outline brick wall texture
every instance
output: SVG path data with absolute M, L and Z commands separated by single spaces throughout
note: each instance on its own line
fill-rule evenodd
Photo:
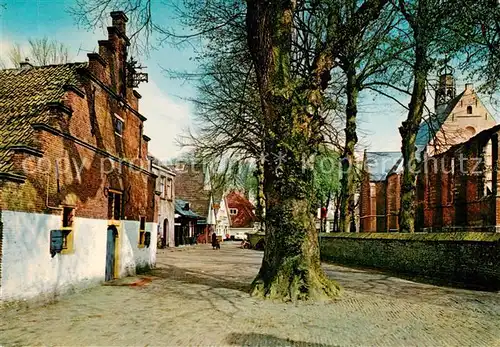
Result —
M 425 234 L 421 233 L 409 234 L 394 233 L 388 234 L 374 233 L 335 233 L 333 234 L 322 234 L 320 238 L 321 257 L 325 260 L 344 265 L 353 265 L 379 269 L 402 274 L 435 280 L 450 285 L 467 286 L 495 290 L 500 289 L 500 233 L 441 233 Z
M 35 135 L 39 150 L 44 153 L 42 157 L 20 152 L 13 157 L 16 171 L 26 177 L 25 182 L 0 181 L 0 209 L 29 212 L 60 213 L 60 211 L 51 209 L 50 206 L 72 205 L 76 207 L 76 217 L 108 219 L 108 205 L 107 194 L 110 189 L 122 192 L 125 201 L 123 215 L 124 219 L 139 220 L 139 216 L 146 216 L 148 222 L 153 222 L 154 218 L 155 201 L 153 201 L 155 180 L 149 171 L 149 162 L 147 158 L 148 146 L 142 135 L 143 123 L 145 118 L 138 113 L 138 94 L 126 85 L 127 38 L 116 30 L 118 22 L 108 29 L 108 40 L 99 41 L 99 56 L 104 61 L 91 56 L 88 67 L 79 72 L 79 82 L 75 87 L 84 93 L 84 95 L 69 89 L 62 98 L 63 105 L 72 110 L 71 115 L 53 109 L 50 122 L 41 127 L 36 127 Z M 124 129 L 122 137 L 115 133 L 114 121 L 115 114 L 124 119 Z
M 498 173 L 499 160 L 498 135 L 500 131 L 500 126 L 495 126 L 478 134 L 465 142 L 451 147 L 444 153 L 427 158 L 421 163 L 417 177 L 416 206 L 416 230 L 429 232 L 452 231 L 457 230 L 495 232 L 500 224 L 500 197 L 498 193 L 499 178 Z M 384 181 L 370 182 L 368 174 L 364 176 L 361 186 L 360 202 L 361 232 L 374 232 L 399 231 L 398 216 L 400 208 L 401 174 L 392 173 Z

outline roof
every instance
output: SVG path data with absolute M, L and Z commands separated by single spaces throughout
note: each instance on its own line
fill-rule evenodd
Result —
M 10 158 L 12 153 L 11 146 L 25 146 L 36 148 L 34 140 L 32 124 L 39 123 L 47 123 L 49 119 L 48 106 L 52 103 L 60 103 L 66 91 L 65 86 L 70 85 L 78 85 L 79 77 L 78 69 L 86 67 L 88 63 L 70 63 L 58 65 L 0 70 L 0 173 L 13 173 Z
M 369 173 L 370 177 L 370 181 L 382 181 L 386 179 L 389 174 L 395 171 L 402 161 L 402 154 L 399 152 L 365 152 L 365 170 Z
M 168 165 L 164 163 L 159 159 L 153 155 L 149 153 L 148 152 L 148 157 L 151 161 L 154 167 L 155 166 L 157 167 L 161 170 L 168 172 L 169 175 L 175 176 L 176 174 Z
M 198 165 L 186 165 L 185 169 L 181 170 L 174 170 L 176 174 L 175 182 L 175 195 L 180 199 L 190 202 L 191 208 L 194 212 L 201 216 L 208 219 L 210 200 L 210 191 L 206 189 L 206 183 L 205 174 L 202 166 Z
M 236 191 L 231 191 L 226 197 L 226 204 L 229 210 L 233 208 L 237 209 L 238 213 L 235 215 L 230 215 L 231 227 L 236 228 L 253 227 L 254 222 L 256 221 L 256 217 L 253 211 L 254 207 L 252 203 L 240 192 Z
M 432 139 L 433 139 L 457 104 L 464 95 L 465 91 L 464 91 L 449 101 L 446 108 L 443 112 L 423 121 L 420 126 L 417 135 L 416 140 L 417 152 L 419 153 L 423 151 Z
M 187 201 L 180 199 L 175 199 L 175 213 L 180 215 L 186 218 L 199 219 L 205 218 L 200 216 L 194 212 L 190 209 L 185 209 L 185 208 L 188 203 Z

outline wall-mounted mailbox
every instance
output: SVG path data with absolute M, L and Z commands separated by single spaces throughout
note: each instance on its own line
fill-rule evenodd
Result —
M 63 250 L 64 238 L 64 231 L 62 230 L 51 230 L 50 233 L 50 253 L 53 258 L 57 253 L 59 253 Z

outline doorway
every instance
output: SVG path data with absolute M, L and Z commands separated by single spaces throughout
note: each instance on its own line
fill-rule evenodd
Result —
M 164 219 L 163 226 L 163 233 L 162 244 L 162 248 L 167 248 L 165 247 L 170 246 L 169 243 L 169 231 L 168 227 L 169 227 L 168 223 L 168 219 Z
M 116 238 L 118 234 L 116 227 L 112 225 L 108 227 L 107 232 L 106 256 L 105 273 L 105 281 L 112 281 L 115 277 L 115 264 L 116 242 Z

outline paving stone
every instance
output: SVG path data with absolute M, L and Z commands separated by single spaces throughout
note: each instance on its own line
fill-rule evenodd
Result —
M 500 346 L 500 294 L 440 287 L 403 280 L 381 273 L 347 268 L 328 264 L 323 265 L 329 276 L 336 279 L 344 288 L 342 297 L 329 303 L 307 304 L 287 304 L 256 299 L 248 296 L 248 288 L 259 268 L 262 258 L 262 252 L 240 249 L 236 244 L 224 243 L 221 250 L 214 251 L 209 245 L 199 245 L 186 252 L 159 251 L 156 269 L 149 274 L 120 282 L 128 285 L 102 286 L 65 297 L 53 304 L 28 309 L 7 308 L 0 311 L 0 345 L 94 345 L 161 346 L 213 345 L 220 346 L 241 345 L 264 346 Z M 142 283 L 146 277 L 148 285 L 129 285 L 135 283 Z

